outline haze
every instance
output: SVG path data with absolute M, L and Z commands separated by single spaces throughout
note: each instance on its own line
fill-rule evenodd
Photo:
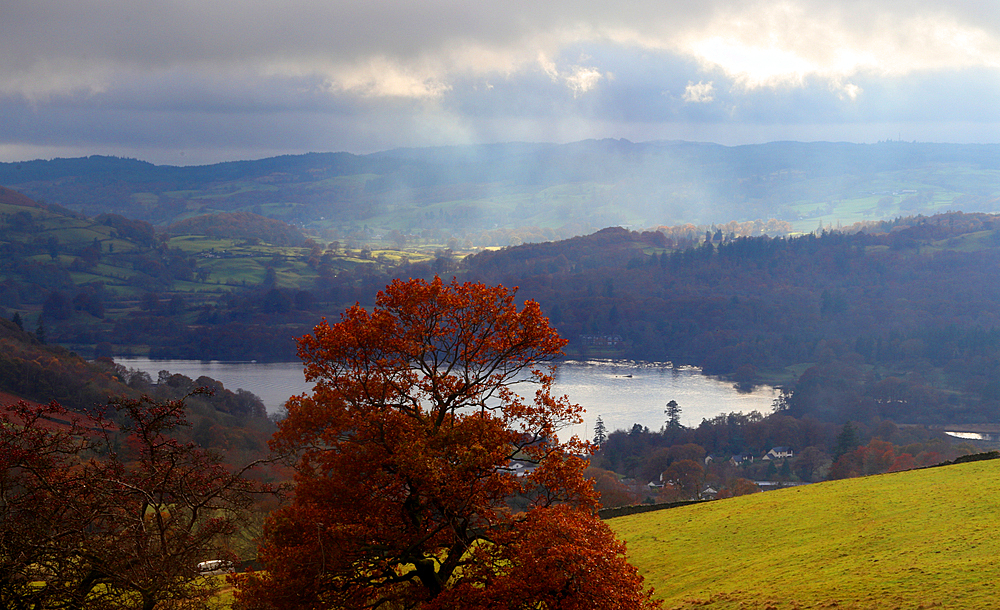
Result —
M 313 151 L 369 152 L 399 147 L 515 141 L 566 142 L 588 138 L 677 139 L 735 144 L 782 140 L 996 142 L 1000 120 L 1000 14 L 991 3 L 960 1 L 880 0 L 821 2 L 812 0 L 597 3 L 499 1 L 487 3 L 455 1 L 173 0 L 130 2 L 103 0 L 8 0 L 0 6 L 0 161 L 102 154 L 139 158 L 160 164 L 185 165 Z

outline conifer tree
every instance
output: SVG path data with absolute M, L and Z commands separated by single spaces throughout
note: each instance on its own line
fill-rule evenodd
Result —
M 667 416 L 667 421 L 666 426 L 668 430 L 679 430 L 682 426 L 680 421 L 681 409 L 678 403 L 674 400 L 670 400 L 666 406 L 665 413 Z
M 602 418 L 598 416 L 594 431 L 595 431 L 595 435 L 593 440 L 594 444 L 600 447 L 605 443 L 607 439 L 606 428 Z
M 841 457 L 857 448 L 861 444 L 859 439 L 858 434 L 851 421 L 847 421 L 844 425 L 837 438 L 837 443 L 833 459 L 834 463 Z
M 36 339 L 42 344 L 46 344 L 46 331 L 44 323 L 44 317 L 40 314 L 39 314 L 37 327 L 35 333 Z

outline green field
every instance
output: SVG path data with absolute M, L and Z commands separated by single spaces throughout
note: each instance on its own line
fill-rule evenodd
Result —
M 972 208 L 985 211 L 992 210 L 992 200 L 996 195 L 995 185 L 1000 172 L 941 164 L 906 170 L 888 171 L 867 175 L 791 180 L 777 190 L 785 203 L 781 216 L 792 223 L 795 231 L 804 233 L 818 229 L 821 222 L 824 227 L 846 227 L 858 222 L 871 221 L 918 214 L 931 215 L 951 210 Z
M 997 607 L 995 584 L 1000 578 L 1000 539 L 997 535 L 1000 506 L 1000 461 L 995 460 L 811 485 L 686 507 L 612 519 L 608 523 L 627 542 L 630 557 L 668 608 L 755 609 L 784 610 L 814 608 L 901 609 L 922 608 L 979 609 Z

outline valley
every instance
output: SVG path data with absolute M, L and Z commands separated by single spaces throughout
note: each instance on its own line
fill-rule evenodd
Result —
M 870 484 L 896 499 L 915 487 L 960 485 L 957 479 L 923 480 L 990 464 L 924 468 L 994 448 L 991 440 L 955 439 L 945 429 L 990 430 L 998 422 L 1000 361 L 1000 220 L 994 213 L 992 149 L 951 150 L 888 144 L 864 148 L 773 146 L 741 150 L 589 141 L 566 147 L 497 147 L 484 159 L 456 166 L 459 150 L 398 151 L 381 155 L 272 159 L 233 167 L 165 168 L 109 158 L 24 163 L 13 189 L 0 186 L 0 389 L 9 397 L 85 410 L 112 395 L 176 400 L 200 385 L 217 389 L 216 398 L 192 397 L 187 408 L 193 427 L 181 435 L 237 464 L 265 456 L 277 409 L 237 386 L 192 371 L 141 370 L 130 362 L 248 361 L 297 369 L 297 340 L 308 336 L 324 318 L 335 322 L 356 303 L 367 311 L 393 281 L 433 281 L 435 277 L 516 289 L 516 299 L 538 301 L 547 322 L 565 339 L 564 365 L 616 370 L 599 384 L 563 378 L 571 399 L 592 410 L 559 434 L 595 441 L 587 471 L 605 507 L 727 499 L 609 521 L 629 544 L 630 556 L 673 607 L 809 607 L 877 603 L 863 591 L 888 590 L 884 607 L 909 607 L 917 599 L 894 588 L 902 573 L 870 571 L 868 580 L 841 581 L 862 568 L 844 563 L 811 587 L 798 563 L 766 563 L 759 581 L 747 576 L 761 565 L 724 555 L 728 544 L 742 557 L 774 556 L 829 529 L 806 516 L 833 502 L 881 507 L 882 497 L 844 500 Z M 698 368 L 721 390 L 704 403 L 682 386 L 665 384 L 638 397 L 631 389 L 652 369 L 674 376 Z M 666 171 L 667 151 L 704 171 L 719 171 L 696 197 L 679 166 Z M 266 508 L 257 506 L 254 526 L 242 533 L 236 555 L 248 562 Z M 967 597 L 918 585 L 928 604 L 979 599 L 974 582 Z M 901 543 L 884 523 L 875 529 L 887 547 L 868 549 L 882 561 Z M 659 561 L 686 553 L 692 556 L 691 569 L 674 573 Z M 526 171 L 544 153 L 560 161 L 545 175 Z M 737 516 L 750 539 L 717 538 Z M 803 551 L 809 557 L 844 557 L 819 542 Z M 276 484 L 292 475 L 275 464 L 260 476 Z M 828 527 L 859 527 L 846 512 Z M 756 517 L 797 512 L 781 525 Z M 910 499 L 903 504 L 940 507 L 940 499 Z M 924 155 L 916 167 L 904 164 L 899 153 Z M 842 150 L 838 163 L 820 166 L 831 150 Z M 649 167 L 665 171 L 661 182 L 649 183 Z M 937 529 L 894 515 L 911 528 Z M 922 550 L 913 565 L 934 565 Z M 757 546 L 762 531 L 776 546 Z M 692 211 L 702 195 L 714 204 Z M 678 532 L 676 540 L 649 531 Z M 785 525 L 796 540 L 782 542 Z

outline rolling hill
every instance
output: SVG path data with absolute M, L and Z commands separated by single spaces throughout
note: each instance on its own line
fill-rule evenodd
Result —
M 549 230 L 550 234 L 530 237 L 531 241 L 565 238 L 616 225 L 638 228 L 688 223 L 701 224 L 776 219 L 791 223 L 799 233 L 842 224 L 953 210 L 991 212 L 999 210 L 1000 146 L 886 142 L 872 144 L 779 142 L 735 147 L 686 142 L 631 142 L 624 140 L 591 140 L 560 145 L 518 143 L 395 150 L 372 154 L 320 153 L 189 167 L 157 166 L 137 160 L 105 157 L 0 163 L 0 183 L 35 198 L 92 216 L 111 212 L 163 226 L 200 215 L 246 211 L 288 222 L 326 240 L 343 239 L 352 234 L 369 240 L 392 231 L 423 237 L 440 233 L 478 245 L 511 245 L 529 240 L 495 233 L 529 227 Z
M 1000 221 L 996 215 L 957 212 L 909 217 L 787 238 L 768 238 L 766 224 L 727 222 L 708 231 L 690 224 L 640 232 L 614 227 L 567 240 L 488 250 L 461 259 L 440 243 L 380 250 L 349 243 L 305 241 L 291 246 L 303 235 L 295 226 L 249 212 L 221 213 L 174 225 L 186 235 L 159 234 L 151 224 L 112 213 L 91 218 L 50 203 L 33 202 L 0 188 L 0 317 L 19 316 L 30 331 L 43 325 L 47 339 L 89 356 L 143 354 L 161 358 L 291 361 L 296 357 L 293 337 L 304 335 L 321 317 L 335 315 L 355 302 L 366 304 L 395 277 L 459 276 L 463 279 L 520 287 L 519 297 L 536 299 L 568 344 L 567 353 L 580 358 L 631 358 L 698 366 L 710 374 L 728 377 L 745 386 L 761 383 L 780 384 L 790 393 L 782 408 L 795 417 L 809 415 L 831 422 L 889 419 L 903 423 L 994 423 L 1000 404 L 1000 316 L 995 305 L 1000 298 Z
M 978 609 L 996 607 L 995 584 L 1000 576 L 1000 547 L 996 517 L 1000 504 L 1000 461 L 991 460 L 805 486 L 609 520 L 609 524 L 628 544 L 629 556 L 670 609 L 709 608 L 713 610 L 760 609 L 854 608 L 875 609 L 924 608 Z

